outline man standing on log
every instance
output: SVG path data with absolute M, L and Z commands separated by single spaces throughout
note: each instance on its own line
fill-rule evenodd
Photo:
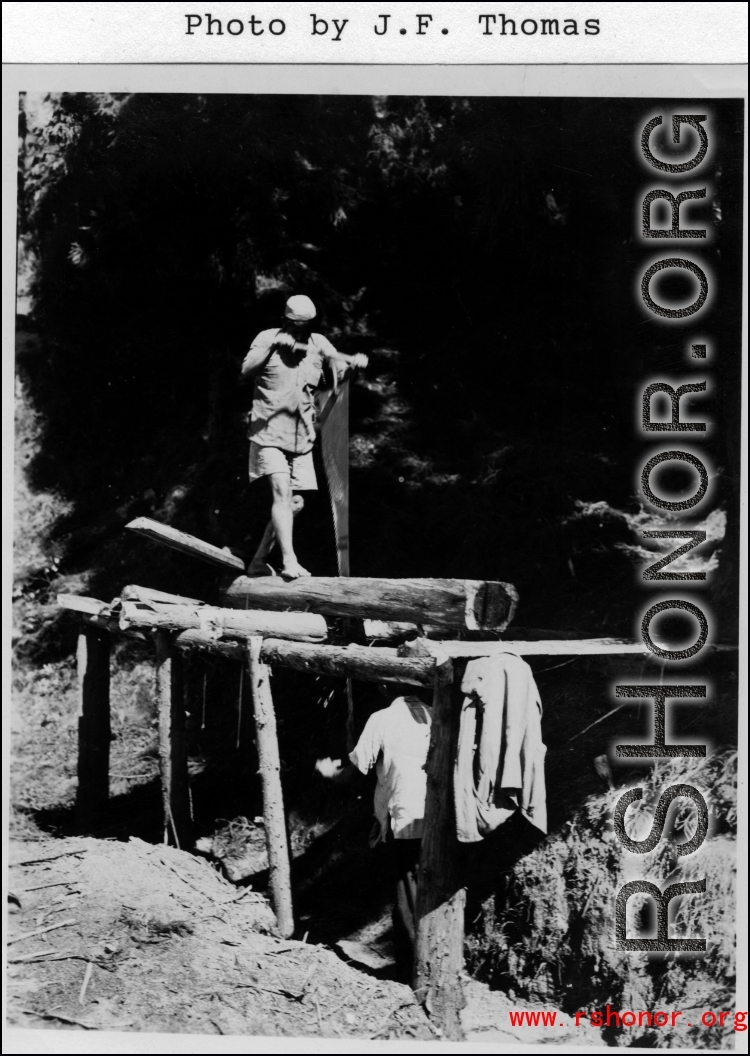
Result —
M 363 353 L 349 356 L 339 353 L 325 337 L 311 330 L 317 312 L 313 302 L 305 295 L 294 295 L 287 301 L 281 327 L 262 331 L 254 340 L 242 364 L 242 377 L 255 377 L 255 384 L 249 430 L 250 442 L 249 477 L 252 481 L 264 476 L 269 477 L 272 496 L 271 521 L 247 570 L 248 576 L 273 574 L 266 557 L 276 541 L 282 554 L 282 576 L 289 580 L 311 574 L 299 564 L 293 548 L 293 518 L 305 504 L 299 491 L 317 490 L 312 451 L 315 440 L 315 394 L 326 376 L 335 385 L 347 370 L 366 367 L 369 359 Z

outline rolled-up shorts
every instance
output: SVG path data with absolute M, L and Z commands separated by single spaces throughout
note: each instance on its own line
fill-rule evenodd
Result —
M 318 486 L 314 466 L 312 450 L 303 454 L 293 454 L 274 447 L 262 446 L 250 441 L 249 476 L 250 481 L 275 473 L 289 474 L 292 490 L 317 490 Z

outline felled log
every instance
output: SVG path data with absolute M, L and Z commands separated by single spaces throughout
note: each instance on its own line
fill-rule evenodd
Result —
M 255 635 L 264 637 L 287 638 L 303 641 L 322 641 L 327 636 L 327 626 L 324 618 L 318 614 L 305 612 L 272 612 L 249 610 L 241 611 L 204 606 L 170 605 L 154 603 L 146 604 L 131 602 L 123 602 L 120 617 L 120 626 L 123 630 L 133 627 L 178 631 L 196 628 L 216 637 L 245 638 Z
M 367 681 L 417 685 L 431 685 L 435 663 L 431 657 L 399 657 L 396 649 L 378 648 L 350 645 L 345 647 L 322 644 L 310 644 L 265 637 L 261 651 L 261 660 L 266 663 L 312 674 L 322 674 Z M 184 630 L 175 636 L 173 643 L 180 650 L 197 649 L 207 651 L 233 659 L 244 660 L 246 656 L 244 647 L 239 641 L 217 640 L 198 629 Z
M 222 604 L 241 609 L 248 605 L 271 610 L 309 610 L 326 615 L 407 622 L 445 627 L 464 627 L 470 630 L 503 630 L 512 619 L 518 599 L 514 586 L 505 583 L 449 579 L 390 579 L 327 577 L 304 577 L 287 582 L 280 577 L 251 577 L 239 576 L 221 594 Z
M 229 552 L 181 531 L 146 517 L 139 517 L 127 524 L 126 528 L 149 539 L 221 567 L 244 572 L 245 564 L 242 559 Z
M 331 675 L 367 681 L 402 683 L 413 685 L 431 685 L 435 664 L 433 658 L 400 658 L 394 649 L 380 649 L 354 645 L 343 647 L 327 645 L 310 645 L 294 642 L 266 639 L 261 650 L 261 656 L 264 661 L 308 673 Z

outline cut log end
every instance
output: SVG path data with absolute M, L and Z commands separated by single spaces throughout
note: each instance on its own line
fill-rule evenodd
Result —
M 465 619 L 467 629 L 471 631 L 488 631 L 503 632 L 512 621 L 518 604 L 518 594 L 513 584 L 498 582 L 466 581 L 466 596 Z

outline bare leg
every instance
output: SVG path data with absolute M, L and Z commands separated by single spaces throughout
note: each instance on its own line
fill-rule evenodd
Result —
M 267 561 L 268 556 L 276 541 L 275 533 L 272 522 L 270 520 L 264 532 L 262 539 L 251 561 L 247 567 L 247 574 L 251 576 L 264 576 L 273 574 L 273 571 Z
M 283 473 L 274 473 L 269 475 L 273 498 L 271 518 L 277 542 L 282 553 L 282 576 L 288 579 L 309 576 L 309 572 L 300 565 L 294 552 L 292 540 L 295 496 L 292 494 L 290 477 Z
M 247 569 L 247 575 L 264 575 L 275 574 L 267 561 L 268 556 L 274 545 L 278 543 L 282 554 L 282 574 L 287 578 L 296 578 L 310 574 L 297 562 L 292 543 L 292 520 L 304 505 L 303 497 L 292 493 L 289 475 L 283 473 L 268 474 L 272 492 L 272 503 L 271 520 L 265 530 L 260 544 Z
M 247 568 L 247 575 L 263 576 L 275 574 L 268 562 L 269 555 L 277 542 L 276 533 L 272 519 L 267 525 L 260 543 L 252 559 Z M 296 494 L 292 496 L 292 517 L 296 516 L 304 506 L 304 500 L 301 495 Z

